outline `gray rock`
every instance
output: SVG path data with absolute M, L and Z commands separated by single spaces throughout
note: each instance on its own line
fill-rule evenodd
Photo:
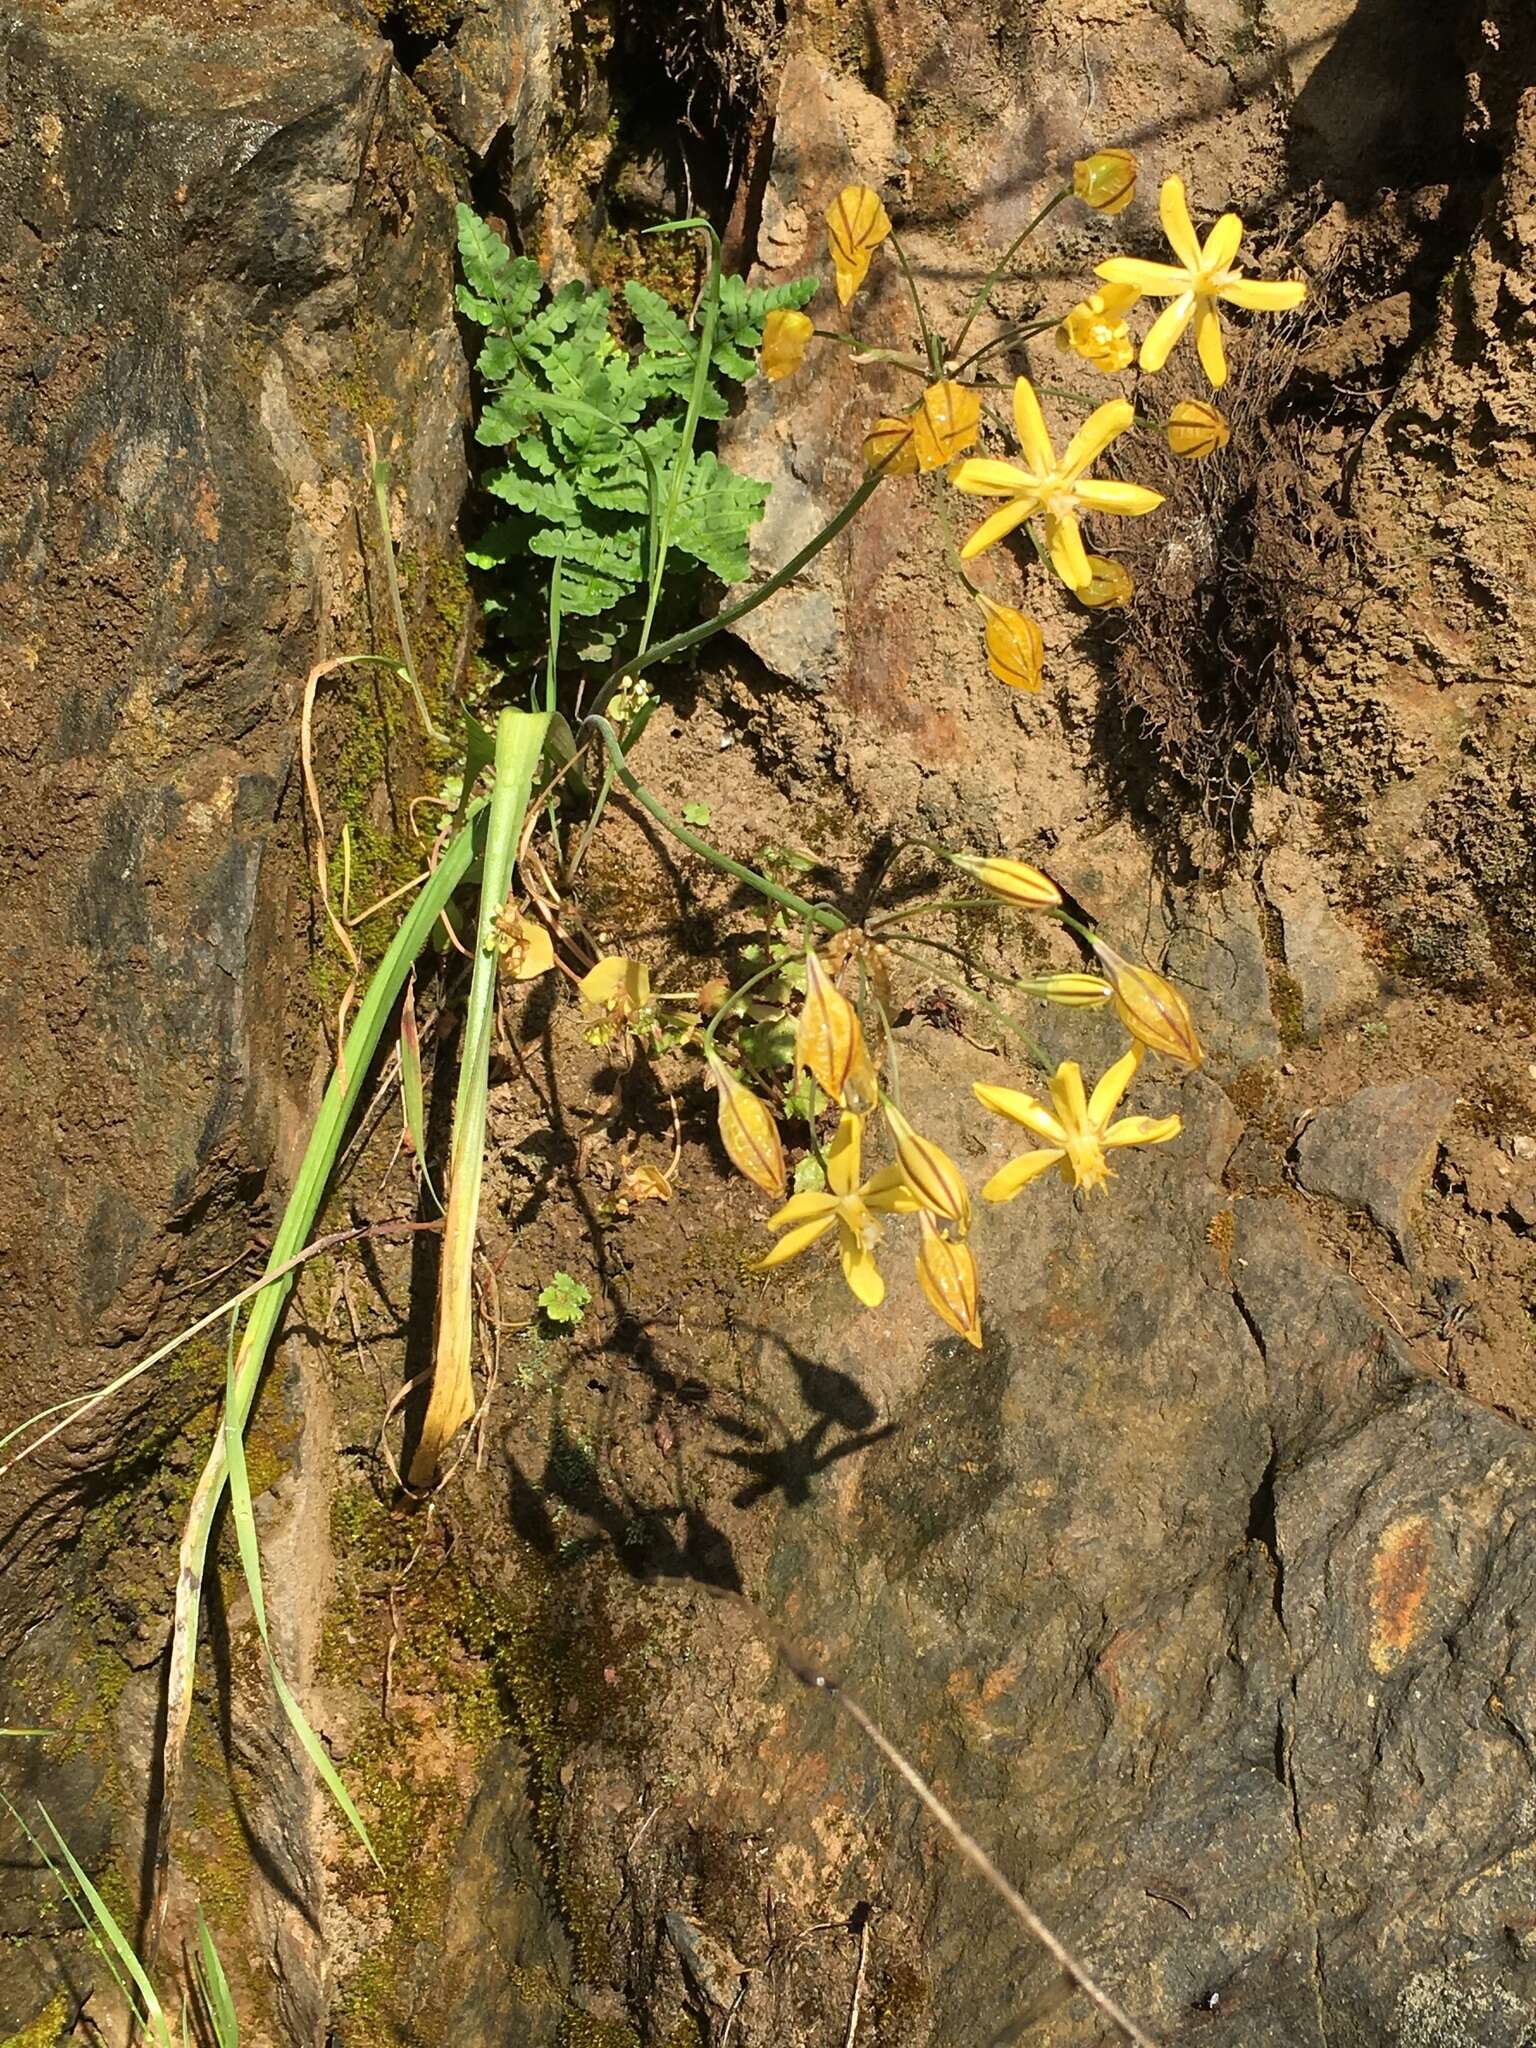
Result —
M 1269 855 L 1263 867 L 1263 891 L 1280 919 L 1285 970 L 1295 983 L 1299 994 L 1301 1035 L 1310 1042 L 1316 1043 L 1328 1028 L 1370 1013 L 1380 1004 L 1379 985 L 1356 936 L 1330 906 L 1314 863 L 1296 849 L 1282 847 Z
M 547 1889 L 532 1828 L 526 1755 L 515 1741 L 506 1738 L 488 1755 L 457 1853 L 449 1893 L 457 1908 L 472 1899 L 474 1912 L 456 1911 L 438 1939 L 422 1945 L 419 1991 L 423 2012 L 450 2012 L 445 2038 L 465 2048 L 495 2048 L 512 2038 L 533 2048 L 553 2048 L 561 2032 L 563 2002 L 573 1980 L 570 1944 Z
M 1412 1226 L 1413 1210 L 1434 1162 L 1442 1130 L 1454 1106 L 1454 1092 L 1428 1076 L 1364 1088 L 1345 1103 L 1319 1111 L 1306 1128 L 1296 1146 L 1298 1180 L 1304 1188 L 1370 1214 L 1408 1265 L 1416 1262 L 1417 1248 Z
M 1250 885 L 1236 881 L 1220 891 L 1199 892 L 1181 900 L 1164 958 L 1165 969 L 1189 997 L 1213 1073 L 1229 1076 L 1249 1066 L 1280 1058 L 1281 1039 L 1271 1007 L 1269 972 L 1258 908 Z

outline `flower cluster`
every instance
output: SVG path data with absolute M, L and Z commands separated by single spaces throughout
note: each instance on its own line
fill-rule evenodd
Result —
M 718 1130 L 725 1152 L 738 1171 L 781 1205 L 768 1220 L 778 1239 L 756 1268 L 772 1271 L 831 1236 L 846 1283 L 861 1305 L 878 1307 L 886 1292 L 878 1258 L 892 1218 L 917 1219 L 916 1274 L 925 1297 L 942 1322 L 978 1349 L 982 1342 L 977 1262 L 970 1241 L 973 1202 L 963 1174 L 948 1151 L 913 1126 L 885 1078 L 893 1012 L 889 957 L 875 927 L 843 931 L 797 955 L 788 982 L 802 984 L 793 1023 L 792 1071 L 777 1109 L 743 1074 L 752 1062 L 748 1040 L 738 1046 L 739 1063 L 725 1056 L 716 1032 L 766 974 L 721 1000 L 705 1038 L 705 1058 L 716 1089 Z M 1203 1058 L 1188 1003 L 1162 973 L 1131 961 L 1068 914 L 1060 888 L 1042 870 L 1020 859 L 947 852 L 943 858 L 989 901 L 1057 919 L 1077 932 L 1092 965 L 1011 984 L 1030 996 L 1065 1008 L 1111 1006 L 1131 1037 L 1129 1048 L 1088 1093 L 1077 1063 L 1065 1060 L 1048 1076 L 1046 1101 L 1018 1088 L 973 1084 L 981 1105 L 1023 1126 L 1041 1143 L 995 1173 L 980 1190 L 982 1200 L 1001 1204 L 1053 1167 L 1076 1189 L 1105 1187 L 1114 1150 L 1167 1141 L 1182 1128 L 1178 1116 L 1116 1115 L 1148 1051 L 1192 1067 Z M 583 986 L 593 992 L 636 988 L 633 963 L 601 962 Z M 787 1114 L 804 1119 L 809 1147 L 791 1177 L 780 1119 Z M 872 1130 L 879 1126 L 894 1157 L 869 1172 L 865 1157 Z M 841 977 L 856 979 L 861 1001 L 851 1000 L 838 984 Z
M 1185 333 L 1193 330 L 1194 353 L 1214 392 L 1228 377 L 1220 311 L 1284 312 L 1302 303 L 1305 283 L 1251 278 L 1236 263 L 1245 228 L 1236 213 L 1223 213 L 1202 240 L 1192 222 L 1182 179 L 1170 175 L 1160 187 L 1159 216 L 1173 262 L 1115 255 L 1095 265 L 1098 287 L 1061 314 L 1015 324 L 968 355 L 961 354 L 967 331 L 1024 237 L 1019 238 L 991 274 L 954 339 L 943 340 L 927 317 L 881 196 L 869 186 L 850 185 L 838 194 L 825 216 L 838 300 L 846 309 L 865 282 L 877 251 L 889 241 L 912 290 L 925 350 L 916 360 L 842 336 L 858 361 L 887 361 L 924 379 L 923 393 L 907 411 L 877 417 L 863 439 L 866 466 L 888 478 L 945 470 L 956 491 L 999 502 L 959 549 L 965 565 L 1020 529 L 1038 530 L 1035 546 L 1078 601 L 1090 608 L 1122 604 L 1132 597 L 1132 580 L 1122 566 L 1090 551 L 1081 528 L 1084 517 L 1144 516 L 1163 504 L 1162 494 L 1139 484 L 1091 473 L 1113 443 L 1133 428 L 1157 420 L 1177 458 L 1202 462 L 1228 445 L 1230 424 L 1207 398 L 1179 397 L 1159 417 L 1137 393 L 1101 404 L 1071 433 L 1058 456 L 1032 375 L 1016 377 L 1011 398 L 1018 459 L 964 455 L 982 435 L 982 384 L 976 380 L 989 352 L 1053 330 L 1058 351 L 1108 378 L 1136 369 L 1149 378 L 1164 369 Z M 1044 639 L 1035 620 L 984 591 L 966 576 L 983 613 L 986 662 L 992 675 L 1011 688 L 1035 693 L 1043 682 Z M 1062 200 L 1072 198 L 1105 216 L 1121 215 L 1135 197 L 1138 165 L 1131 151 L 1108 147 L 1083 158 L 1031 227 Z M 798 370 L 816 330 L 805 313 L 783 310 L 766 321 L 761 362 L 765 376 L 775 381 Z M 1130 319 L 1143 299 L 1167 301 L 1138 343 Z

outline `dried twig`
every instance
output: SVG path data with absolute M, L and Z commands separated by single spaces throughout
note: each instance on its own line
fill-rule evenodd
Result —
M 1005 1903 L 1012 1915 L 1124 2038 L 1139 2048 L 1158 2048 L 1156 2044 L 1096 1980 L 1039 1916 L 913 1765 L 849 1693 L 811 1661 L 751 1602 L 742 1600 L 757 1626 L 769 1635 L 790 1671 L 802 1684 L 827 1696 L 855 1725 L 904 1780 L 955 1847 Z

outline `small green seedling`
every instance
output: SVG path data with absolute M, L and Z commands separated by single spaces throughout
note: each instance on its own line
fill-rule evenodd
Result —
M 542 1289 L 536 1303 L 550 1322 L 573 1327 L 579 1325 L 591 1300 L 591 1290 L 564 1271 L 557 1271 L 550 1282 Z

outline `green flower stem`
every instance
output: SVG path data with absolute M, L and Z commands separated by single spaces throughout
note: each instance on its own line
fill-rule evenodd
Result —
M 915 309 L 932 378 L 937 382 L 944 377 L 944 356 L 941 341 L 929 327 L 916 281 L 898 237 L 893 229 L 889 237 L 891 246 L 909 289 Z
M 854 361 L 861 364 L 875 362 L 888 363 L 926 380 L 929 374 L 928 366 L 902 351 L 876 347 L 862 342 L 852 334 L 817 327 L 812 330 L 814 338 L 825 339 L 849 348 Z
M 1002 330 L 980 346 L 955 366 L 954 373 L 957 377 L 966 369 L 977 363 L 994 350 L 1030 339 L 1061 324 L 1059 318 L 1053 317 L 1021 322 Z
M 721 852 L 687 828 L 637 779 L 627 765 L 618 737 L 607 720 L 594 713 L 583 720 L 581 730 L 593 729 L 604 742 L 615 778 L 672 837 L 709 863 L 811 923 L 833 933 L 844 929 L 847 921 L 829 907 L 814 905 Z
M 958 353 L 975 319 L 986 305 L 992 290 L 1021 246 L 1059 204 L 1071 196 L 1072 187 L 1068 184 L 1056 191 L 1013 241 L 988 275 L 971 303 L 950 351 L 952 355 Z
M 378 523 L 386 578 L 401 655 L 397 670 L 409 684 L 425 734 L 435 745 L 448 745 L 448 739 L 433 720 L 419 681 L 404 611 L 396 564 L 388 496 L 391 465 L 385 460 L 377 459 L 370 430 L 368 436 L 371 470 L 370 478 Z
M 784 970 L 784 962 L 774 962 L 756 973 L 727 996 L 706 1026 L 702 1043 L 702 1050 L 706 1056 L 711 1052 L 716 1034 L 721 1026 L 733 1012 L 741 1007 L 752 990 L 760 984 L 781 975 Z
M 845 529 L 883 480 L 884 468 L 871 469 L 844 505 L 820 531 L 784 565 L 740 600 L 707 620 L 652 647 L 615 669 L 605 680 L 593 704 L 593 716 L 600 714 L 611 695 L 625 680 L 662 661 L 667 660 L 734 624 L 787 584 Z
M 871 937 L 915 915 L 946 911 L 985 909 L 998 909 L 1001 900 L 993 896 L 967 898 L 936 898 L 909 905 L 867 925 L 866 929 Z
M 1055 1064 L 1030 1032 L 1007 1012 L 958 978 L 922 960 L 922 953 L 940 953 L 958 961 L 970 972 L 979 972 L 988 979 L 1006 986 L 1016 985 L 1007 977 L 999 976 L 973 960 L 958 949 L 920 935 L 892 932 L 893 952 L 910 964 L 921 965 L 947 986 L 955 989 L 1023 1042 L 1042 1072 L 1051 1073 Z

